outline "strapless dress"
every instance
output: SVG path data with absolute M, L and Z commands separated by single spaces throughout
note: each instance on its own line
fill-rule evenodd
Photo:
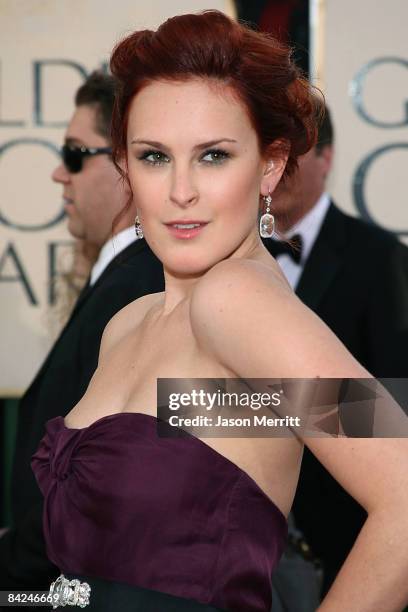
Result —
M 67 579 L 91 585 L 88 610 L 108 611 L 112 610 L 153 612 L 215 610 L 246 612 L 269 612 L 271 608 L 271 576 L 284 548 L 287 535 L 286 517 L 247 473 L 198 438 L 189 435 L 175 438 L 158 437 L 156 417 L 140 413 L 118 413 L 100 418 L 88 427 L 81 429 L 66 428 L 63 416 L 50 419 L 46 425 L 46 433 L 32 459 L 31 465 L 44 498 L 43 526 L 48 556 Z

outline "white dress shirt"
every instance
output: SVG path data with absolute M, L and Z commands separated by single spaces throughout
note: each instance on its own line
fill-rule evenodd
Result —
M 330 197 L 328 193 L 324 192 L 310 211 L 284 234 L 284 238 L 289 238 L 298 233 L 302 239 L 302 246 L 301 261 L 297 264 L 290 255 L 285 253 L 277 255 L 276 259 L 292 288 L 295 289 L 302 273 L 307 259 L 311 251 L 329 207 L 330 203 Z
M 94 285 L 105 269 L 115 257 L 129 245 L 137 239 L 134 226 L 131 226 L 121 231 L 108 240 L 101 249 L 97 260 L 92 268 L 90 278 L 90 286 Z

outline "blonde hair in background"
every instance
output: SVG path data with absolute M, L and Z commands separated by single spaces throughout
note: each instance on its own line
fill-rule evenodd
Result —
M 100 251 L 94 245 L 79 239 L 73 243 L 71 256 L 67 262 L 68 258 L 64 256 L 60 258 L 59 265 L 62 272 L 53 280 L 56 299 L 55 303 L 46 310 L 46 324 L 53 340 L 57 337 L 61 329 L 67 322 L 75 305 L 79 295 L 89 278 L 92 268 L 98 257 Z

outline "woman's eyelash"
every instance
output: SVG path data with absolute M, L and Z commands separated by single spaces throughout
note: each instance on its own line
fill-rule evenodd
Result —
M 160 165 L 164 164 L 168 160 L 167 156 L 162 153 L 162 152 L 155 150 L 145 150 L 138 158 L 138 159 L 152 165 Z M 154 159 L 148 159 L 151 155 Z
M 209 150 L 208 150 L 203 154 L 202 159 L 205 163 L 214 164 L 218 164 L 222 163 L 228 158 L 230 158 L 230 154 L 226 151 L 221 149 L 211 149 Z M 210 155 L 212 156 L 212 160 L 207 162 L 204 158 L 208 156 Z
M 156 150 L 147 150 L 138 155 L 138 159 L 148 164 L 157 166 L 158 165 L 162 165 L 169 162 L 169 158 L 165 154 L 160 151 Z M 202 161 L 206 164 L 211 165 L 219 164 L 223 163 L 226 159 L 230 158 L 230 154 L 226 151 L 221 149 L 209 149 L 203 153 L 200 159 Z M 204 159 L 210 156 L 212 159 Z

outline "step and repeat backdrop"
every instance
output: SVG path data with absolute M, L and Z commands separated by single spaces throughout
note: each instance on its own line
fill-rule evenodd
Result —
M 339 206 L 352 215 L 361 217 L 395 233 L 403 242 L 408 242 L 408 188 L 407 184 L 408 154 L 408 52 L 406 30 L 408 19 L 408 3 L 403 0 L 390 0 L 386 3 L 367 0 L 341 0 L 311 0 L 311 70 L 315 83 L 322 89 L 332 113 L 335 130 L 335 162 L 331 182 L 331 191 Z
M 0 333 L 0 397 L 20 396 L 43 360 L 56 332 L 52 309 L 55 298 L 55 279 L 69 266 L 72 255 L 72 243 L 65 227 L 61 187 L 52 182 L 51 173 L 59 161 L 58 149 L 62 143 L 64 130 L 74 108 L 73 97 L 82 80 L 95 68 L 106 68 L 112 47 L 120 38 L 136 29 L 155 28 L 165 19 L 173 15 L 215 8 L 235 17 L 232 0 L 152 0 L 148 2 L 125 0 L 103 3 L 97 0 L 1 0 L 0 5 Z
M 101 2 L 97 0 L 1 0 L 0 5 L 0 294 L 0 397 L 20 396 L 42 361 L 56 332 L 51 310 L 55 297 L 54 281 L 69 264 L 72 253 L 72 243 L 66 231 L 60 186 L 51 181 L 52 170 L 59 162 L 58 151 L 66 124 L 73 110 L 73 96 L 85 76 L 97 67 L 106 67 L 111 50 L 117 40 L 136 28 L 154 27 L 173 14 L 216 8 L 235 15 L 233 1 L 168 0 Z M 408 55 L 406 41 L 406 24 L 408 20 L 408 3 L 404 0 L 390 0 L 387 4 L 361 0 L 357 3 L 351 0 L 311 0 L 310 7 L 312 51 L 311 56 L 311 75 L 324 92 L 332 112 L 336 135 L 335 164 L 330 183 L 331 191 L 339 206 L 346 211 L 392 231 L 403 241 L 408 241 L 408 215 L 406 179 L 408 163 Z

